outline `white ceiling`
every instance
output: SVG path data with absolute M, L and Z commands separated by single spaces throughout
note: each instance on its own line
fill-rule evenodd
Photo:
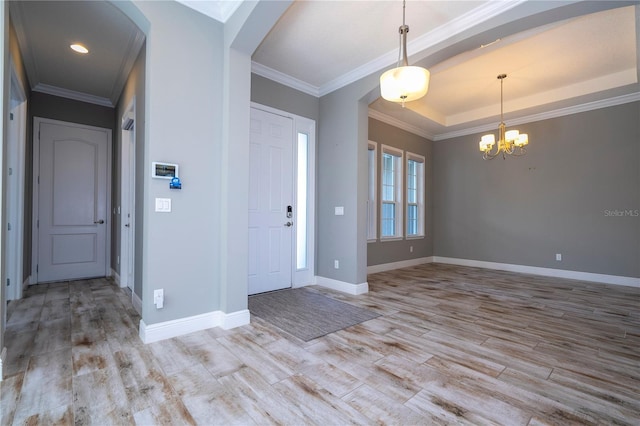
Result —
M 410 26 L 408 51 L 410 63 L 429 67 L 431 74 L 430 90 L 423 99 L 402 106 L 378 99 L 370 104 L 370 115 L 435 140 L 497 127 L 500 110 L 500 84 L 496 76 L 504 72 L 505 121 L 507 125 L 612 104 L 640 100 L 638 47 L 640 43 L 639 1 L 611 2 L 469 1 L 422 1 L 407 1 L 405 22 Z M 394 66 L 398 55 L 398 28 L 402 21 L 402 2 L 373 0 L 345 1 L 298 0 L 292 4 L 252 56 L 254 72 L 316 96 L 321 96 L 369 75 L 376 75 Z M 86 100 L 114 104 L 144 39 L 141 33 L 108 1 L 54 2 L 29 2 L 10 2 L 11 12 L 32 87 L 55 94 L 85 96 Z M 222 22 L 229 18 L 241 2 L 183 0 L 183 4 Z M 85 57 L 78 57 L 66 47 L 75 40 L 83 40 L 92 51 Z M 526 15 L 526 11 L 549 2 L 555 10 Z

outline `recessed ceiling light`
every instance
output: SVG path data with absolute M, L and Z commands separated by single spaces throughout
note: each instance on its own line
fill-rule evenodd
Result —
M 80 44 L 72 44 L 71 43 L 70 48 L 76 52 L 83 54 L 87 54 L 89 51 L 86 47 Z

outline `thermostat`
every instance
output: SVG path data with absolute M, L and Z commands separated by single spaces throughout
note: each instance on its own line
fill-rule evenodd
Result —
M 152 162 L 152 177 L 162 179 L 171 179 L 179 176 L 178 172 L 179 166 L 176 164 L 167 163 L 159 162 Z

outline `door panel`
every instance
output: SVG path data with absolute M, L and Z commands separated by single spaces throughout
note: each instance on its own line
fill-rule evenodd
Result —
M 291 119 L 255 109 L 251 110 L 250 162 L 249 239 L 249 295 L 291 287 L 292 275 L 293 226 L 287 226 L 287 222 L 293 223 L 293 219 L 287 218 L 287 206 L 293 205 L 293 124 Z
M 107 193 L 109 134 L 107 130 L 79 127 L 69 124 L 40 122 L 40 143 L 38 199 L 38 282 L 63 280 L 102 276 L 106 276 L 106 233 L 108 228 Z

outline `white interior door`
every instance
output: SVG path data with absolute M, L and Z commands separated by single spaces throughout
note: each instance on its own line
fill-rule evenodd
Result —
M 110 144 L 110 130 L 76 125 L 68 123 L 38 120 L 37 124 L 39 133 L 39 165 L 37 243 L 37 282 L 43 282 L 103 276 L 107 276 L 107 232 L 109 228 L 108 201 L 108 156 Z
M 252 107 L 251 112 L 249 199 L 249 254 L 248 293 L 253 294 L 292 287 L 293 211 L 293 124 L 292 119 L 269 113 Z

